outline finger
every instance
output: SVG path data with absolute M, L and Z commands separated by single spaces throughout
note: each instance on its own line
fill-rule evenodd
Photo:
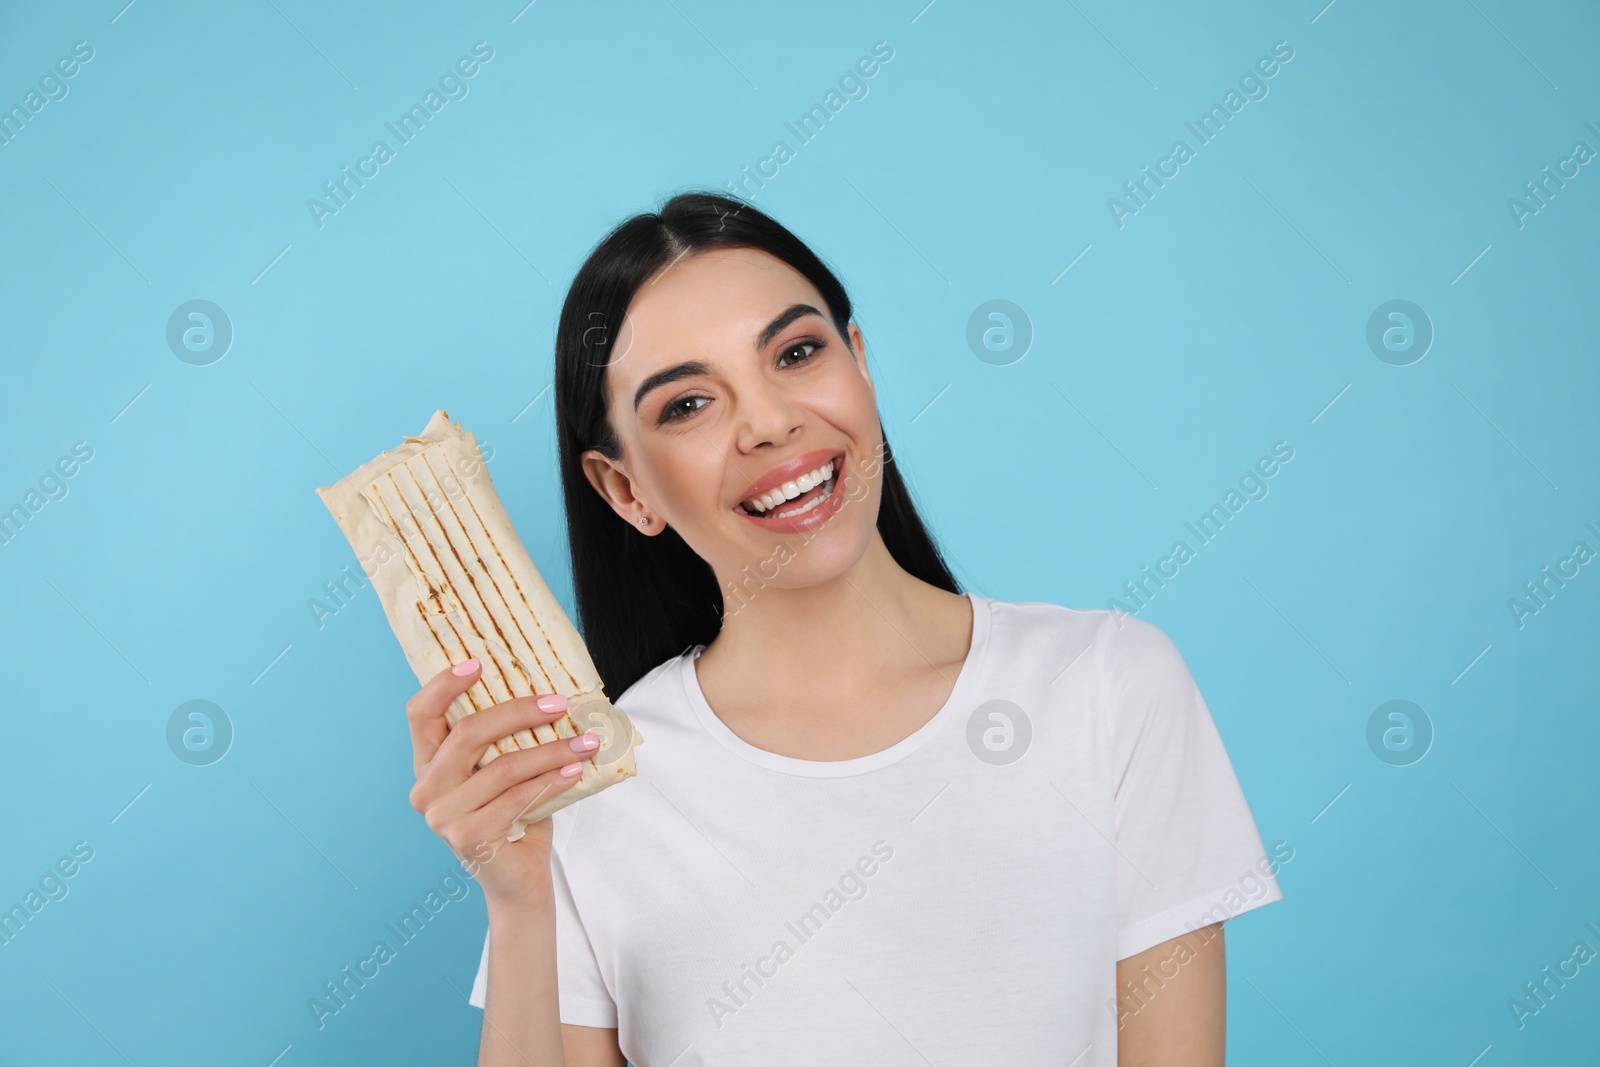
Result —
M 531 734 L 535 727 L 552 723 L 566 715 L 568 705 L 567 698 L 559 693 L 535 696 L 515 697 L 458 720 L 430 763 L 447 773 L 454 786 L 475 771 L 486 750 L 496 743 L 526 730 Z M 536 736 L 529 748 L 539 743 Z M 507 751 L 519 750 L 508 745 Z
M 405 705 L 414 751 L 414 771 L 420 777 L 424 766 L 432 760 L 449 733 L 445 713 L 448 706 L 477 680 L 482 666 L 475 657 L 441 671 L 426 683 Z
M 535 727 L 549 724 L 565 715 L 567 708 L 566 698 L 558 694 L 547 694 L 537 697 L 518 697 L 459 719 L 430 760 L 419 769 L 417 785 L 412 790 L 412 805 L 423 812 L 442 796 L 458 787 L 479 771 L 478 765 L 486 750 L 498 740 Z M 513 753 L 506 753 L 486 766 L 491 766 Z
M 554 770 L 547 771 L 500 794 L 496 799 L 460 821 L 459 826 L 466 838 L 476 841 L 503 841 L 516 820 L 542 803 L 572 787 L 580 779 L 582 762 L 572 762 Z M 562 774 L 562 769 L 576 769 L 569 775 Z
M 534 748 L 506 754 L 472 774 L 458 786 L 439 796 L 426 807 L 425 815 L 430 827 L 436 830 L 492 804 L 498 797 L 531 779 L 569 764 L 591 758 L 603 740 L 595 733 L 540 744 Z

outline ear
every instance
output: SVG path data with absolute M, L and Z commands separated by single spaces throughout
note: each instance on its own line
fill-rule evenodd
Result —
M 875 389 L 865 357 L 865 344 L 863 335 L 855 321 L 848 324 L 849 335 L 847 339 L 851 347 L 858 369 L 875 395 Z
M 650 534 L 660 531 L 662 525 L 634 493 L 631 477 L 618 463 L 597 450 L 591 448 L 582 454 L 581 463 L 586 478 L 595 490 L 623 520 L 643 533 Z M 647 525 L 640 525 L 638 519 L 646 516 L 652 521 Z

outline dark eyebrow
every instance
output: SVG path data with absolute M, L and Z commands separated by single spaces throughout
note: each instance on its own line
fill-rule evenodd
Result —
M 794 304 L 771 321 L 760 333 L 756 341 L 756 349 L 764 348 L 775 337 L 795 321 L 808 315 L 823 317 L 821 312 L 807 304 Z
M 695 360 L 677 364 L 647 377 L 636 390 L 634 404 L 636 413 L 645 396 L 653 390 L 684 378 L 708 374 L 710 370 L 709 366 L 701 361 Z
M 711 370 L 704 362 L 696 360 L 677 364 L 649 376 L 640 384 L 635 393 L 634 406 L 637 411 L 646 395 L 655 389 L 685 378 L 708 374 Z M 801 303 L 793 305 L 777 316 L 761 330 L 756 339 L 756 349 L 764 348 L 775 337 L 795 321 L 808 315 L 824 317 L 820 311 L 811 305 Z

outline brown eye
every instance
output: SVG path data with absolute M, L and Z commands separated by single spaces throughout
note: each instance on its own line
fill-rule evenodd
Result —
M 685 405 L 691 405 L 696 401 L 703 401 L 709 404 L 709 398 L 697 395 L 688 395 L 669 402 L 663 409 L 657 423 L 664 423 L 684 419 L 692 415 L 701 408 L 695 407 L 685 408 Z
M 804 349 L 820 350 L 825 347 L 825 342 L 817 340 L 810 340 L 797 343 L 779 353 L 780 363 L 783 357 Z M 813 352 L 808 352 L 797 363 L 804 363 L 815 357 Z M 797 364 L 789 364 L 792 366 Z

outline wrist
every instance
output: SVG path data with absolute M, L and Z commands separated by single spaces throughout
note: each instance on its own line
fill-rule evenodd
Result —
M 513 928 L 526 928 L 530 921 L 537 921 L 554 916 L 554 904 L 553 893 L 548 885 L 540 887 L 525 887 L 510 893 L 485 894 L 487 915 L 491 931 L 501 926 Z

